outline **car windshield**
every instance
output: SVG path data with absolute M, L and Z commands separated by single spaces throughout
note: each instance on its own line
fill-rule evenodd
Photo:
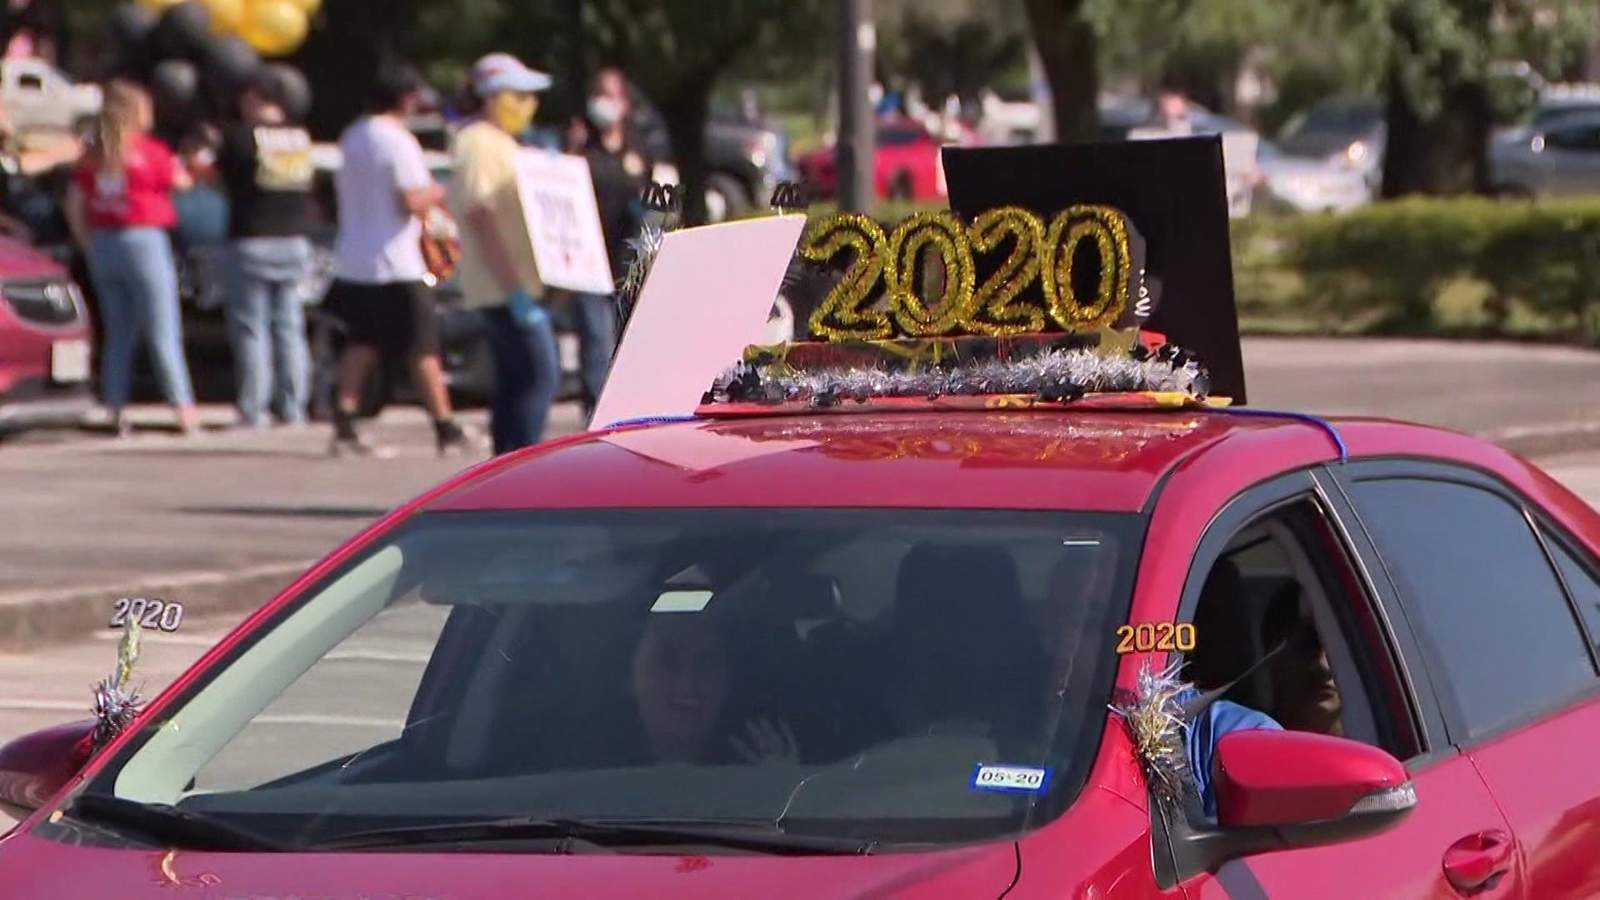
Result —
M 381 845 L 390 829 L 415 843 L 418 828 L 529 817 L 538 820 L 759 825 L 777 839 L 852 838 L 880 847 L 933 844 L 1015 834 L 1061 813 L 1082 785 L 1108 717 L 1115 626 L 1125 621 L 1144 520 L 1136 514 L 913 510 L 635 510 L 427 513 L 380 540 L 287 606 L 172 702 L 84 790 L 109 803 L 146 805 L 158 812 L 261 836 L 273 846 L 315 849 L 355 837 Z
M 1294 155 L 1320 156 L 1342 150 L 1351 142 L 1365 138 L 1382 123 L 1382 110 L 1375 102 L 1353 102 L 1322 103 L 1292 118 L 1279 135 L 1278 145 L 1283 152 Z

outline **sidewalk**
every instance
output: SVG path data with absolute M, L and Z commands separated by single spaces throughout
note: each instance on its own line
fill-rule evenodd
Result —
M 148 430 L 119 442 L 92 433 L 53 443 L 25 443 L 0 447 L 0 495 L 6 498 L 7 528 L 0 530 L 0 652 L 24 650 L 36 642 L 75 636 L 104 623 L 118 597 L 145 596 L 185 602 L 191 613 L 252 609 L 376 517 L 482 457 L 437 457 L 428 421 L 419 409 L 393 409 L 367 430 L 371 438 L 398 451 L 392 459 L 335 459 L 327 456 L 327 427 L 257 432 L 215 431 L 190 439 Z M 551 435 L 576 431 L 581 417 L 575 405 L 563 405 L 552 414 Z M 208 410 L 208 424 L 227 422 L 227 410 Z M 483 428 L 483 415 L 476 412 L 463 420 Z

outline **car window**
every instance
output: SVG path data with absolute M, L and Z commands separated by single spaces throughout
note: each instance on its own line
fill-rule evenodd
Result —
M 1600 151 L 1600 127 L 1592 123 L 1563 126 L 1550 131 L 1545 135 L 1545 141 L 1548 146 L 1574 151 L 1589 152 Z
M 889 842 L 944 842 L 1011 834 L 1064 808 L 1084 780 L 1109 714 L 1115 623 L 1125 622 L 1144 519 L 1136 514 L 900 510 L 761 510 L 757 509 L 441 513 L 424 515 L 306 596 L 139 735 L 92 789 L 224 817 L 303 846 L 362 827 L 512 816 L 777 821 L 789 829 Z
M 1561 699 L 1595 684 L 1596 674 L 1582 634 L 1560 586 L 1520 508 L 1495 493 L 1466 484 L 1436 480 L 1393 478 L 1358 481 L 1352 488 L 1359 511 L 1442 672 L 1434 684 L 1450 693 L 1469 733 L 1481 733 L 1546 708 Z
M 1204 577 L 1193 619 L 1198 647 L 1189 657 L 1187 675 L 1203 690 L 1240 678 L 1226 698 L 1269 715 L 1285 728 L 1346 737 L 1378 746 L 1404 759 L 1420 751 L 1403 704 L 1395 702 L 1400 690 L 1369 600 L 1362 591 L 1349 558 L 1317 504 L 1308 498 L 1276 509 L 1236 532 Z
M 1568 590 L 1587 628 L 1590 641 L 1600 634 L 1600 582 L 1596 578 L 1590 565 L 1580 560 L 1579 556 L 1558 540 L 1550 540 L 1549 546 Z

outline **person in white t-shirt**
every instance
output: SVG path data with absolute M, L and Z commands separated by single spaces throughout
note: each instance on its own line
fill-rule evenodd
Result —
M 346 326 L 346 347 L 338 372 L 332 452 L 370 455 L 376 451 L 359 436 L 353 423 L 365 382 L 376 363 L 406 362 L 422 402 L 433 420 L 440 454 L 466 449 L 471 441 L 454 420 L 441 366 L 439 332 L 427 265 L 421 249 L 422 217 L 443 202 L 446 193 L 429 172 L 420 144 L 405 126 L 405 118 L 415 110 L 422 88 L 421 79 L 409 68 L 389 67 L 376 74 L 367 114 L 346 129 L 340 140 L 342 163 L 336 178 L 339 227 L 335 252 L 334 279 L 325 304 Z

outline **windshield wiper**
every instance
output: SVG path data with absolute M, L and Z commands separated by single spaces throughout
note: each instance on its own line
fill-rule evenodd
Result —
M 774 827 L 770 822 L 750 820 L 611 817 L 603 818 L 560 818 L 510 817 L 375 829 L 344 834 L 308 844 L 305 849 L 354 849 L 431 844 L 479 843 L 512 840 L 562 839 L 565 853 L 575 841 L 608 848 L 632 848 L 689 845 L 708 845 L 761 853 L 798 855 L 821 854 L 868 854 L 875 843 L 839 837 L 787 833 Z
M 106 794 L 86 793 L 76 797 L 68 811 L 71 816 L 91 822 L 132 828 L 160 844 L 175 844 L 186 848 L 228 851 L 281 851 L 291 849 L 286 845 L 223 820 L 167 804 L 147 803 Z

